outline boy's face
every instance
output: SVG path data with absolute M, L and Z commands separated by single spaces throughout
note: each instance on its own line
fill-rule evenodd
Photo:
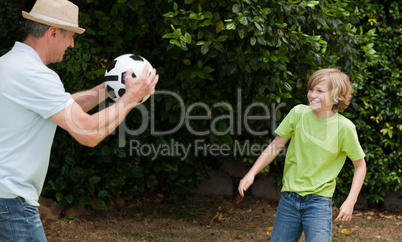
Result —
M 309 102 L 311 108 L 315 115 L 322 118 L 327 117 L 329 117 L 325 115 L 332 113 L 329 111 L 332 111 L 333 103 L 331 102 L 330 95 L 329 80 L 325 80 L 320 82 L 313 87 L 309 90 L 307 95 Z

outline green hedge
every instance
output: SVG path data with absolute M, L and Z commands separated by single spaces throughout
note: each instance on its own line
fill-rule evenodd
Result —
M 377 57 L 370 60 L 364 58 L 365 66 L 363 74 L 364 78 L 358 83 L 355 101 L 352 105 L 355 110 L 352 117 L 356 124 L 360 135 L 360 140 L 367 154 L 366 158 L 367 164 L 367 174 L 364 185 L 364 192 L 372 203 L 381 203 L 389 191 L 395 191 L 402 195 L 402 163 L 400 158 L 402 154 L 401 143 L 401 134 L 402 126 L 401 121 L 402 109 L 400 104 L 402 103 L 401 96 L 402 92 L 401 85 L 402 72 L 401 68 L 402 64 L 401 52 L 402 32 L 400 5 L 394 1 L 373 1 L 365 6 L 362 28 L 375 30 L 375 39 L 366 45 L 374 46 L 376 53 L 372 53 Z M 353 166 L 349 165 L 344 168 L 338 183 L 341 195 L 346 195 L 347 189 L 351 185 L 347 182 L 347 178 L 352 176 Z
M 400 135 L 401 131 L 400 88 L 400 22 L 398 5 L 368 1 L 254 1 L 250 0 L 216 1 L 197 0 L 174 1 L 155 0 L 151 1 L 120 0 L 115 1 L 75 1 L 81 7 L 80 24 L 87 29 L 85 35 L 76 35 L 75 48 L 66 52 L 64 61 L 52 66 L 60 75 L 70 93 L 90 88 L 103 81 L 104 68 L 114 57 L 126 53 L 140 54 L 150 61 L 160 75 L 157 95 L 133 111 L 118 130 L 95 148 L 82 147 L 61 129 L 57 131 L 52 151 L 50 166 L 43 195 L 56 198 L 62 205 L 77 203 L 90 204 L 92 200 L 99 208 L 105 208 L 110 198 L 117 196 L 128 198 L 146 193 L 160 193 L 175 199 L 189 193 L 197 182 L 206 178 L 211 170 L 230 160 L 242 160 L 250 165 L 259 156 L 254 153 L 234 152 L 235 148 L 251 146 L 261 147 L 273 138 L 273 128 L 294 105 L 306 102 L 306 81 L 315 70 L 329 66 L 340 67 L 352 78 L 356 92 L 351 106 L 344 114 L 356 123 L 362 144 L 367 155 L 368 171 L 364 191 L 373 203 L 381 203 L 387 191 L 395 190 L 401 195 Z M 334 202 L 343 199 L 349 190 L 353 168 L 349 162 L 341 173 Z M 174 147 L 176 143 L 193 150 L 185 158 L 176 152 L 166 153 L 155 158 L 152 147 Z M 0 36 L 9 41 L 2 42 L 0 49 L 3 53 L 11 46 L 10 38 L 23 27 L 1 29 Z M 279 185 L 283 167 L 283 155 L 264 172 L 272 173 Z M 23 23 L 20 15 L 2 15 L 0 23 Z M 133 144 L 143 145 L 145 155 L 139 155 L 131 149 Z M 214 152 L 213 147 L 229 147 L 222 156 Z M 209 150 L 204 156 L 204 147 L 195 153 L 196 142 Z M 0 11 L 11 8 L 10 4 L 2 1 Z M 193 119 L 194 115 L 205 116 L 202 120 Z M 108 106 L 111 102 L 101 103 L 100 108 Z M 160 132 L 174 130 L 170 135 Z M 144 123 L 148 127 L 139 131 Z

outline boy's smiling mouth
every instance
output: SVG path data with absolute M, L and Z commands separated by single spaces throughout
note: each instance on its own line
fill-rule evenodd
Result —
M 321 103 L 319 100 L 315 99 L 310 99 L 310 104 L 317 104 Z

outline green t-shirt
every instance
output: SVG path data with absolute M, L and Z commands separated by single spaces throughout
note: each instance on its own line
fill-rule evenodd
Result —
M 303 105 L 298 105 L 291 110 L 275 131 L 278 136 L 291 139 L 286 155 L 284 171 L 282 192 L 286 191 L 295 192 L 302 196 L 313 194 L 319 195 L 331 198 L 335 190 L 336 183 L 336 179 L 344 164 L 347 156 L 353 161 L 361 159 L 365 156 L 359 142 L 355 126 L 351 121 L 338 113 L 329 118 L 323 119 L 316 117 L 309 106 Z

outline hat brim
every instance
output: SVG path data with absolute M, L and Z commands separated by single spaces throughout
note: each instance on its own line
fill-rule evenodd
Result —
M 33 16 L 29 13 L 24 11 L 22 11 L 22 16 L 26 19 L 30 20 L 47 25 L 63 29 L 74 32 L 78 34 L 81 34 L 85 32 L 85 29 L 83 28 L 66 25 L 55 23 Z

